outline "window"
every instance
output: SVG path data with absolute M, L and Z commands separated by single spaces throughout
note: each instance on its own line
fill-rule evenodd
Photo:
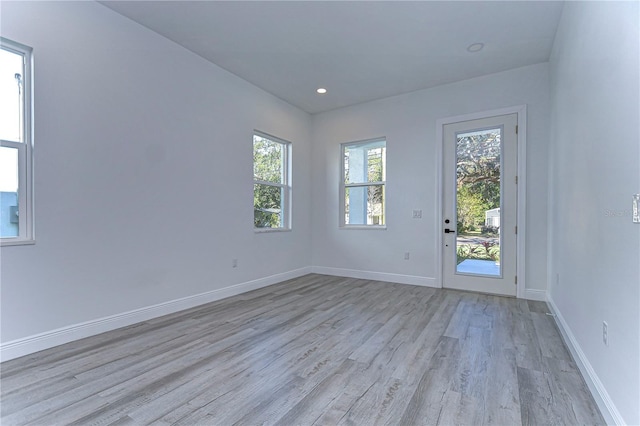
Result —
M 254 230 L 285 230 L 290 229 L 290 202 L 291 194 L 290 171 L 290 157 L 291 143 L 263 134 L 256 132 L 253 137 L 254 202 Z
M 32 210 L 32 198 L 31 165 L 32 161 L 31 102 L 31 48 L 22 45 L 0 37 L 0 237 L 3 245 L 22 244 L 33 241 Z
M 385 192 L 386 170 L 386 139 L 377 139 L 366 141 L 342 144 L 342 155 L 340 219 L 340 225 L 346 227 L 385 227 Z

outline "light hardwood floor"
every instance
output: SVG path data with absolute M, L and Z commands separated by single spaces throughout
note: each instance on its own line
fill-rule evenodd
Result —
M 1 425 L 27 424 L 50 425 L 74 424 L 119 425 L 138 424 L 225 425 L 362 425 L 601 424 L 605 424 L 544 303 L 509 298 L 372 281 L 315 275 L 307 276 L 58 347 L 1 364 Z

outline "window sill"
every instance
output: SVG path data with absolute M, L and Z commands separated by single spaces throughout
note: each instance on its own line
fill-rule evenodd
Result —
M 31 239 L 29 240 L 4 240 L 0 241 L 0 247 L 10 246 L 31 245 L 35 245 L 35 240 Z
M 287 232 L 291 232 L 291 228 L 254 228 L 254 233 L 270 233 Z
M 387 225 L 343 225 L 339 227 L 339 229 L 344 230 L 374 230 L 383 231 L 387 229 Z

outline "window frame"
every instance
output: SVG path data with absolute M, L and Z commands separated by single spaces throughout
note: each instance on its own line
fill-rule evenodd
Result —
M 282 182 L 280 183 L 265 181 L 257 179 L 254 174 L 253 181 L 254 188 L 253 193 L 255 196 L 255 184 L 263 185 L 280 188 L 282 192 L 283 196 L 281 203 L 281 226 L 276 228 L 266 227 L 255 227 L 255 215 L 254 218 L 254 224 L 253 228 L 255 233 L 286 232 L 292 230 L 292 184 L 291 180 L 292 170 L 292 143 L 283 139 L 254 129 L 252 137 L 252 154 L 254 149 L 255 137 L 259 137 L 275 143 L 283 145 L 283 156 L 281 168 L 282 178 Z M 252 167 L 256 166 L 252 162 Z
M 340 144 L 340 158 L 339 199 L 339 228 L 351 230 L 387 230 L 386 209 L 386 156 L 387 140 L 384 136 L 375 138 L 344 143 Z M 368 182 L 358 182 L 346 183 L 345 156 L 346 150 L 350 147 L 355 147 L 361 145 L 373 144 L 374 143 L 383 143 L 385 149 L 384 162 L 383 168 L 385 180 Z M 346 224 L 346 189 L 352 187 L 372 187 L 374 186 L 382 186 L 384 195 L 383 209 L 382 214 L 384 220 L 384 224 Z
M 22 142 L 0 139 L 0 146 L 18 149 L 18 209 L 19 213 L 17 237 L 0 237 L 0 246 L 35 244 L 34 225 L 33 155 L 33 93 L 32 89 L 33 83 L 33 48 L 0 36 L 0 48 L 23 57 L 23 95 L 22 113 L 23 117 Z

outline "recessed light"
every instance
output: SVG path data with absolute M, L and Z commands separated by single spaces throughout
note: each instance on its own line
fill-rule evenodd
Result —
M 474 53 L 479 51 L 483 49 L 484 45 L 484 43 L 473 43 L 467 47 L 467 51 Z
M 323 88 L 319 88 L 315 91 L 319 94 L 325 94 L 327 93 L 327 89 Z

